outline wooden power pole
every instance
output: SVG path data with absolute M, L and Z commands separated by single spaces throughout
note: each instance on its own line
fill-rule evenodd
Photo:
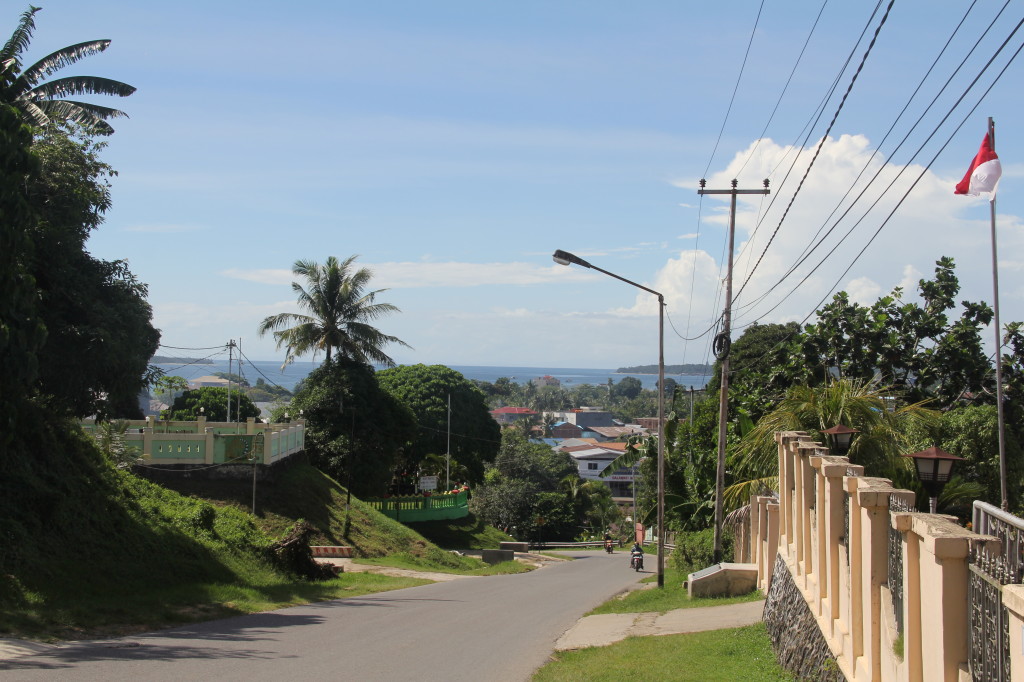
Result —
M 716 480 L 714 542 L 714 563 L 722 562 L 722 531 L 724 523 L 724 509 L 723 502 L 726 442 L 726 429 L 728 414 L 729 358 L 730 346 L 733 268 L 736 207 L 736 197 L 740 194 L 769 194 L 768 179 L 764 180 L 764 189 L 752 190 L 737 189 L 738 182 L 735 178 L 731 183 L 731 189 L 713 190 L 705 189 L 706 180 L 701 179 L 698 195 L 707 195 L 730 194 L 731 200 L 728 245 L 728 258 L 725 305 L 722 320 L 722 328 L 714 341 L 715 356 L 720 362 L 720 379 L 718 453 Z

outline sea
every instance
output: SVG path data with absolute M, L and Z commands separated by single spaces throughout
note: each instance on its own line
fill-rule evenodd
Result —
M 468 379 L 492 382 L 504 377 L 520 384 L 548 375 L 558 379 L 563 387 L 568 388 L 582 384 L 607 385 L 609 378 L 616 384 L 628 375 L 639 380 L 645 389 L 656 389 L 657 374 L 621 374 L 609 369 L 447 365 L 452 369 L 459 372 Z M 254 386 L 260 377 L 270 384 L 275 384 L 289 390 L 322 363 L 305 360 L 299 360 L 283 367 L 279 361 L 267 361 L 255 360 L 238 365 L 237 359 L 231 366 L 230 372 L 241 375 Z M 211 364 L 190 363 L 156 364 L 166 375 L 179 376 L 190 381 L 202 376 L 229 371 L 227 358 L 214 358 Z M 680 387 L 701 389 L 711 377 L 666 374 L 666 378 L 672 378 Z

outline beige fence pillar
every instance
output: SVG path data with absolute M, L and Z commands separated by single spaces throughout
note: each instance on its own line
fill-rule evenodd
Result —
M 778 432 L 775 437 L 779 447 L 779 517 L 780 551 L 789 556 L 790 546 L 794 537 L 793 493 L 795 484 L 794 477 L 794 470 L 795 444 L 804 437 L 803 432 Z
M 1024 637 L 1024 584 L 1003 585 L 1002 592 L 1003 605 L 1007 608 L 1009 619 L 1010 647 L 1010 667 L 1011 675 L 1010 682 L 1024 682 L 1024 645 L 1022 641 Z
M 835 625 L 840 617 L 840 570 L 845 570 L 839 553 L 840 539 L 845 536 L 844 502 L 845 492 L 842 484 L 849 465 L 847 457 L 825 456 L 812 457 L 812 464 L 818 472 L 818 493 L 819 505 L 817 514 L 819 541 L 818 549 L 819 565 L 819 581 L 821 593 L 821 615 L 824 623 L 829 624 L 830 630 L 824 634 L 833 638 L 837 637 Z
M 815 491 L 816 473 L 811 463 L 811 456 L 821 456 L 828 453 L 828 449 L 817 443 L 805 440 L 796 445 L 798 474 L 797 500 L 799 512 L 798 549 L 798 561 L 801 567 L 804 589 L 812 594 L 817 592 L 816 560 L 815 553 L 816 541 L 814 527 L 814 522 L 816 499 Z M 811 609 L 818 613 L 816 606 Z
M 881 607 L 882 585 L 886 583 L 888 575 L 888 540 L 890 523 L 889 508 L 889 496 L 894 491 L 888 479 L 859 477 L 857 483 L 856 497 L 861 522 L 860 527 L 861 574 L 860 593 L 861 631 L 860 636 L 861 646 L 856 665 L 857 679 L 881 679 L 882 646 Z
M 206 464 L 214 464 L 215 445 L 214 444 L 215 440 L 214 429 L 211 427 L 206 427 L 204 431 L 205 436 L 204 449 L 204 460 Z
M 970 543 L 982 541 L 998 543 L 997 539 L 977 535 L 959 526 L 948 517 L 917 513 L 912 515 L 912 525 L 908 537 L 908 547 L 912 536 L 920 537 L 920 579 L 918 607 L 920 611 L 920 636 L 915 645 L 920 647 L 921 679 L 929 681 L 957 682 L 961 666 L 966 666 L 968 651 L 968 556 Z
M 766 578 L 762 589 L 767 590 L 772 580 L 775 565 L 775 561 L 779 551 L 779 515 L 780 506 L 777 501 L 773 500 L 767 504 L 766 508 L 767 514 L 767 528 L 765 544 L 766 550 Z

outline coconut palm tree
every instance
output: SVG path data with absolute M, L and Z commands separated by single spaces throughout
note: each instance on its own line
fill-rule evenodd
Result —
M 368 268 L 352 269 L 357 256 L 352 256 L 341 262 L 331 255 L 322 266 L 311 260 L 297 260 L 293 266 L 293 274 L 306 280 L 306 288 L 298 282 L 292 282 L 292 290 L 298 294 L 298 305 L 309 314 L 282 313 L 265 318 L 257 330 L 261 336 L 272 330 L 279 348 L 286 346 L 286 364 L 309 352 L 323 351 L 328 362 L 333 354 L 367 364 L 377 364 L 393 367 L 396 363 L 382 349 L 391 342 L 409 348 L 407 344 L 396 337 L 384 334 L 368 322 L 400 310 L 392 304 L 375 302 L 376 295 L 387 290 L 365 291 L 373 273 Z
M 35 126 L 46 126 L 53 120 L 69 121 L 82 125 L 87 131 L 98 134 L 110 134 L 114 130 L 105 120 L 128 115 L 119 110 L 90 103 L 65 99 L 70 96 L 100 94 L 124 97 L 132 94 L 137 88 L 115 80 L 90 76 L 73 76 L 47 80 L 49 76 L 83 58 L 105 50 L 111 41 L 106 39 L 89 41 L 65 47 L 50 54 L 23 70 L 21 56 L 29 46 L 35 25 L 34 16 L 42 8 L 30 6 L 22 15 L 17 27 L 0 52 L 0 102 L 12 105 L 20 112 L 24 121 Z

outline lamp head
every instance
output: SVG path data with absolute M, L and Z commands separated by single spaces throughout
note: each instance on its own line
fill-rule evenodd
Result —
M 593 267 L 590 263 L 571 253 L 561 250 L 556 250 L 552 257 L 555 263 L 566 266 L 574 264 L 589 268 Z

